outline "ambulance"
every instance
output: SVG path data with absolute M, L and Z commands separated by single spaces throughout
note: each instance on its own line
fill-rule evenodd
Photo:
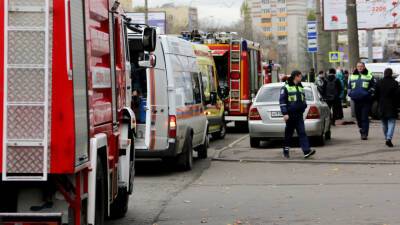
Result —
M 191 43 L 185 40 L 172 36 L 160 35 L 157 40 L 157 46 L 152 61 L 156 62 L 154 68 L 143 68 L 139 65 L 133 66 L 133 70 L 139 71 L 138 76 L 132 79 L 134 109 L 137 120 L 137 137 L 135 140 L 135 147 L 136 157 L 141 158 L 160 158 L 172 162 L 183 170 L 191 170 L 193 165 L 193 150 L 197 151 L 199 158 L 203 158 L 207 157 L 208 142 L 207 128 L 208 130 L 208 122 L 205 113 L 202 80 L 201 74 L 198 67 L 195 54 Z M 140 41 L 140 36 L 131 35 L 129 38 L 130 48 L 134 49 L 136 45 L 135 43 Z

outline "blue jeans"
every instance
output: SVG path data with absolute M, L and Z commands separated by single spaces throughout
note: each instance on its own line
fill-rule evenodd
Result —
M 396 123 L 396 119 L 390 118 L 383 118 L 382 121 L 383 130 L 386 140 L 392 140 L 394 134 Z
M 284 148 L 285 147 L 289 148 L 291 145 L 291 141 L 295 130 L 296 130 L 299 138 L 301 148 L 302 148 L 304 154 L 308 154 L 310 151 L 310 147 L 308 138 L 305 130 L 305 126 L 303 116 L 302 114 L 298 115 L 289 115 L 289 119 L 286 123 L 285 134 Z

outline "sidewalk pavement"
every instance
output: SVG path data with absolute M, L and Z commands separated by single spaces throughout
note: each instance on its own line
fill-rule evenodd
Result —
M 282 158 L 282 142 L 280 141 L 269 143 L 262 143 L 262 147 L 258 148 L 250 148 L 249 140 L 248 136 L 229 148 L 223 150 L 213 159 L 222 161 L 277 162 L 300 162 L 315 163 L 372 164 L 400 164 L 400 123 L 397 124 L 394 140 L 395 148 L 390 148 L 386 147 L 380 121 L 371 121 L 369 140 L 365 141 L 360 140 L 360 136 L 357 125 L 338 125 L 332 128 L 332 140 L 326 142 L 326 145 L 322 147 L 315 147 L 317 153 L 311 160 L 304 160 L 302 150 L 298 147 L 291 148 L 291 158 L 288 160 Z

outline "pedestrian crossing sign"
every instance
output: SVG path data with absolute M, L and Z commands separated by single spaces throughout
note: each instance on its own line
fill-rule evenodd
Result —
M 329 52 L 329 62 L 332 63 L 336 63 L 341 62 L 340 52 L 334 51 L 336 52 Z

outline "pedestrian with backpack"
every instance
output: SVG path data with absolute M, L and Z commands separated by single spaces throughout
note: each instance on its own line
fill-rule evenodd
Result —
M 341 102 L 340 93 L 341 95 L 343 89 L 340 81 L 336 77 L 336 70 L 332 68 L 329 70 L 323 90 L 323 95 L 332 113 L 331 116 L 331 125 L 335 127 L 335 121 L 339 119 L 343 116 L 339 114 L 339 110 L 337 109 L 341 106 Z

